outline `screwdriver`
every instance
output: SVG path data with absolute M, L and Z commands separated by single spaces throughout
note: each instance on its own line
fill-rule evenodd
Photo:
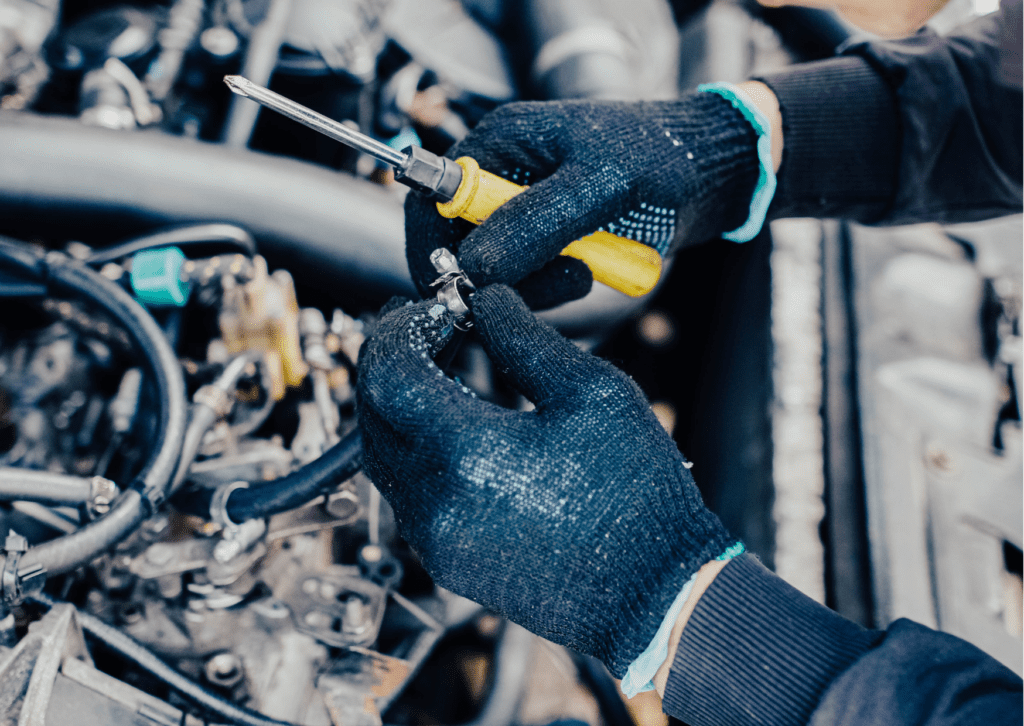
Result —
M 465 156 L 453 161 L 413 145 L 399 151 L 237 75 L 226 75 L 223 80 L 234 93 L 251 99 L 323 134 L 393 166 L 396 180 L 417 191 L 441 200 L 436 206 L 440 214 L 448 218 L 460 217 L 474 224 L 481 224 L 498 208 L 527 189 L 481 168 L 475 160 Z M 632 297 L 644 295 L 654 288 L 661 274 L 662 260 L 657 251 L 639 242 L 604 231 L 599 231 L 571 243 L 560 253 L 580 260 L 587 264 L 596 280 Z

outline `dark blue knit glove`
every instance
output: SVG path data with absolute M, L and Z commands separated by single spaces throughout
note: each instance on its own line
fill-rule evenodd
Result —
M 367 472 L 394 509 L 400 533 L 422 558 L 423 565 L 440 586 L 484 604 L 543 637 L 603 660 L 618 677 L 649 644 L 673 601 L 692 574 L 735 542 L 713 513 L 706 508 L 681 454 L 655 418 L 642 392 L 630 378 L 605 361 L 583 351 L 536 318 L 510 288 L 496 284 L 473 295 L 475 330 L 498 371 L 537 407 L 529 412 L 504 409 L 474 397 L 430 360 L 451 335 L 452 320 L 444 308 L 429 301 L 403 306 L 385 316 L 361 353 L 357 393 Z
M 478 287 L 494 283 L 514 284 L 532 309 L 544 309 L 586 295 L 593 281 L 586 264 L 558 253 L 576 239 L 602 229 L 648 244 L 664 255 L 671 247 L 708 241 L 741 225 L 747 218 L 759 171 L 755 131 L 738 110 L 717 94 L 697 93 L 672 101 L 633 103 L 590 101 L 561 101 L 506 104 L 490 114 L 447 156 L 472 156 L 485 169 L 531 188 L 496 211 L 479 229 L 461 219 L 449 220 L 440 216 L 433 201 L 419 194 L 409 194 L 406 203 L 407 260 L 413 278 L 423 295 L 437 275 L 428 258 L 432 251 L 442 246 L 456 252 L 461 266 Z

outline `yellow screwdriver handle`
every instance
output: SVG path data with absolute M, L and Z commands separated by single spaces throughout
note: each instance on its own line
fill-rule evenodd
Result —
M 662 258 L 654 249 L 639 242 L 601 231 L 594 233 L 572 243 L 563 250 L 561 254 L 576 258 L 587 264 L 596 280 L 632 297 L 638 297 L 651 291 L 659 280 L 662 268 Z M 514 197 L 523 192 L 526 188 L 484 170 L 471 157 L 461 157 L 455 161 L 463 170 L 463 179 L 454 197 L 449 202 L 437 203 L 437 209 L 441 215 L 448 218 L 460 217 L 475 224 L 481 224 L 497 209 Z

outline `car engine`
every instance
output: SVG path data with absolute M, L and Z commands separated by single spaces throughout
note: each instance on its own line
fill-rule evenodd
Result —
M 231 96 L 220 79 L 237 72 L 400 149 L 415 143 L 442 153 L 493 107 L 515 98 L 668 97 L 676 93 L 678 37 L 668 6 L 653 0 L 626 9 L 615 3 L 373 0 L 175 0 L 171 3 L 0 0 L 0 300 L 0 526 L 4 532 L 0 624 L 0 714 L 13 724 L 259 723 L 344 724 L 510 722 L 525 676 L 524 656 L 532 635 L 435 586 L 396 532 L 391 510 L 364 474 L 352 391 L 359 350 L 383 301 L 413 291 L 405 271 L 400 190 L 388 168 Z M 583 334 L 629 313 L 629 304 L 603 290 L 554 320 Z M 485 356 L 470 343 L 453 363 L 455 374 L 484 398 L 516 405 L 492 378 Z M 578 664 L 605 689 L 612 681 L 592 664 Z

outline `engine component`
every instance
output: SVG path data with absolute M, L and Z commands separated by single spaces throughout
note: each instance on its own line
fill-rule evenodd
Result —
M 229 354 L 237 354 L 245 350 L 259 350 L 265 354 L 272 383 L 271 396 L 276 400 L 283 398 L 285 386 L 298 386 L 310 370 L 303 359 L 298 324 L 299 309 L 291 275 L 285 270 L 278 270 L 269 275 L 265 260 L 258 255 L 254 260 L 250 281 L 240 282 L 234 275 L 242 271 L 241 266 L 229 268 L 231 273 L 222 277 L 223 291 L 223 302 L 218 321 L 223 341 Z M 218 261 L 209 263 L 211 274 L 219 265 L 219 258 L 213 258 Z
M 37 660 L 27 666 L 62 684 L 40 708 L 58 713 L 74 696 L 98 709 L 147 702 L 121 681 L 141 671 L 175 697 L 152 708 L 169 715 L 179 705 L 191 716 L 238 723 L 377 724 L 446 632 L 450 597 L 428 586 L 396 533 L 391 513 L 365 477 L 352 478 L 361 465 L 361 441 L 354 419 L 348 376 L 364 334 L 362 322 L 338 309 L 328 318 L 315 308 L 299 308 L 291 278 L 268 270 L 261 256 L 184 257 L 203 248 L 181 227 L 95 252 L 79 244 L 68 247 L 83 263 L 53 252 L 44 258 L 27 245 L 0 243 L 0 269 L 29 315 L 22 326 L 0 323 L 0 345 L 9 410 L 18 414 L 14 439 L 0 472 L 0 503 L 0 525 L 25 532 L 7 537 L 0 562 L 0 635 L 20 653 L 39 640 L 17 640 L 14 617 L 23 622 L 28 601 L 54 609 L 33 628 L 59 620 L 65 632 L 75 632 L 75 623 L 117 657 L 100 672 L 88 665 L 62 665 L 47 672 Z M 183 412 L 185 387 L 192 393 L 187 425 L 178 425 L 171 467 L 143 463 L 152 441 L 176 414 L 154 384 L 161 368 L 136 354 L 150 331 L 158 348 L 175 339 L 174 368 L 180 385 L 177 409 Z M 130 268 L 142 298 L 152 291 L 139 284 L 139 259 L 177 249 L 176 278 L 193 286 L 187 304 L 141 308 L 125 293 Z M 303 375 L 274 398 L 273 349 L 282 340 L 292 340 Z M 223 322 L 232 315 L 245 334 L 233 338 L 236 354 L 229 353 Z M 95 691 L 106 683 L 119 684 L 110 704 Z M 198 239 L 219 243 L 207 226 L 191 228 Z M 59 593 L 82 609 L 77 614 L 53 597 Z M 33 419 L 46 425 L 37 436 L 22 421 Z M 171 240 L 181 247 L 156 247 Z
M 0 264 L 20 277 L 36 282 L 44 281 L 51 292 L 78 295 L 103 309 L 122 326 L 133 343 L 143 351 L 156 388 L 160 411 L 153 455 L 133 484 L 118 496 L 104 516 L 70 535 L 35 547 L 21 558 L 20 566 L 34 574 L 38 568 L 56 574 L 73 569 L 129 534 L 151 511 L 163 502 L 180 453 L 185 424 L 184 387 L 180 367 L 165 337 L 153 319 L 118 286 L 89 269 L 58 254 L 51 253 L 45 259 L 17 244 L 0 241 Z M 21 571 L 15 570 L 13 576 L 20 579 Z M 11 573 L 9 556 L 5 570 Z
M 41 2 L 32 2 L 28 0 L 4 0 L 0 5 L 0 109 L 21 109 L 29 107 L 35 100 L 40 88 L 51 74 L 43 56 L 43 44 L 55 25 L 61 5 L 58 0 L 45 0 Z
M 24 500 L 37 501 L 50 504 L 90 505 L 95 511 L 108 506 L 118 492 L 115 483 L 98 475 L 88 479 L 60 474 L 3 466 L 0 470 L 0 500 Z
M 478 607 L 435 588 L 396 533 L 392 512 L 360 470 L 361 445 L 351 383 L 372 311 L 392 295 L 414 293 L 405 271 L 401 203 L 391 174 L 371 158 L 287 133 L 223 91 L 222 76 L 240 72 L 396 149 L 422 144 L 439 154 L 491 108 L 528 90 L 507 34 L 455 0 L 409 3 L 372 0 L 198 0 L 102 5 L 0 0 L 0 232 L 43 242 L 37 247 L 0 241 L 0 294 L 9 313 L 0 322 L 0 531 L 14 530 L 0 553 L 0 643 L 13 647 L 0 660 L 0 711 L 6 719 L 132 721 L 337 724 L 379 726 L 388 708 L 408 709 L 397 722 L 449 722 L 448 716 L 420 715 L 401 695 L 439 643 L 481 637 L 492 664 L 490 698 L 481 700 L 479 723 L 501 725 L 515 714 L 529 636 L 514 628 L 475 628 Z M 600 328 L 631 310 L 618 294 L 603 289 L 564 318 Z M 253 153 L 246 146 L 315 163 Z M 104 656 L 92 664 L 90 651 L 98 643 Z

